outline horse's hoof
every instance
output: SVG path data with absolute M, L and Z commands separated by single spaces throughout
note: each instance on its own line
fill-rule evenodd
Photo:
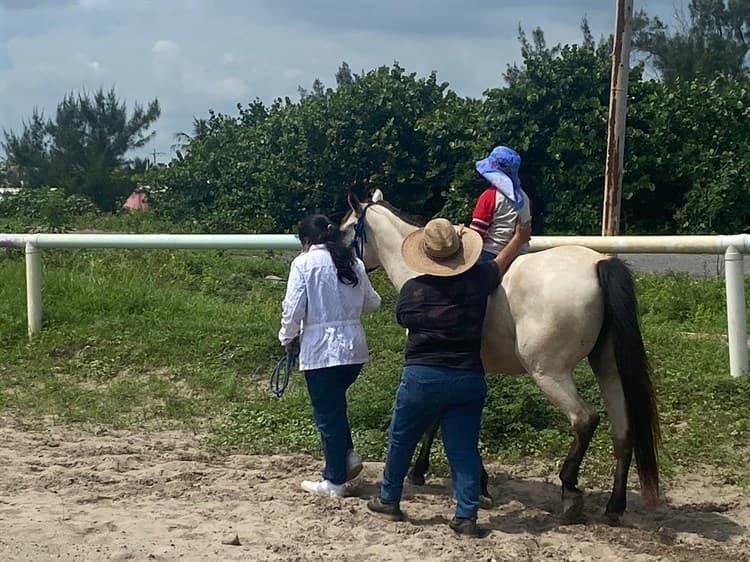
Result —
M 412 470 L 410 470 L 407 477 L 410 483 L 417 486 L 421 486 L 425 485 L 425 476 L 422 474 L 417 474 Z
M 583 493 L 579 490 L 569 490 L 563 489 L 562 498 L 562 522 L 565 524 L 573 524 L 583 522 L 583 512 L 584 502 Z
M 494 501 L 491 496 L 485 495 L 480 494 L 479 501 L 479 509 L 491 510 L 494 506 Z
M 611 526 L 618 526 L 620 525 L 622 513 L 616 512 L 607 511 L 605 511 L 605 516 L 607 523 Z

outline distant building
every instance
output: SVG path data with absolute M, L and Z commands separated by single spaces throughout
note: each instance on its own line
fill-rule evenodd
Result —
M 136 188 L 128 197 L 122 206 L 124 210 L 133 211 L 144 211 L 148 209 L 147 199 L 147 195 L 144 189 L 140 188 Z
M 20 192 L 21 188 L 19 187 L 0 187 L 0 199 L 4 198 L 5 196 L 12 195 L 16 194 L 16 193 Z

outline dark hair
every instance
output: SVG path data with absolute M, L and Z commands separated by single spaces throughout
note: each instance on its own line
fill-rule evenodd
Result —
M 360 282 L 354 270 L 355 258 L 352 248 L 343 244 L 341 231 L 324 215 L 317 214 L 306 217 L 298 225 L 298 232 L 300 240 L 312 244 L 324 244 L 330 254 L 336 268 L 338 280 L 347 285 L 355 286 Z

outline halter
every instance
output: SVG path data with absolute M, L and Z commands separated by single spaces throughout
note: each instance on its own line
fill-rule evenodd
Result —
M 371 202 L 365 205 L 357 219 L 357 221 L 354 227 L 354 237 L 352 243 L 356 257 L 363 261 L 364 247 L 367 241 L 365 222 L 366 211 L 375 203 Z
M 365 219 L 366 211 L 373 205 L 377 203 L 373 202 L 368 202 L 363 208 L 354 227 L 354 237 L 352 241 L 352 245 L 356 255 L 360 260 L 364 261 L 364 247 L 367 241 Z M 378 269 L 379 265 L 366 271 L 368 274 Z

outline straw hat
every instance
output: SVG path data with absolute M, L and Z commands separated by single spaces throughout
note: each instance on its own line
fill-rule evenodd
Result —
M 454 226 L 447 219 L 440 218 L 429 221 L 425 227 L 412 233 L 403 240 L 401 251 L 402 255 L 408 267 L 417 272 L 438 276 L 453 276 L 461 274 L 469 269 L 477 262 L 482 250 L 483 243 L 480 235 L 476 232 L 463 226 Z

